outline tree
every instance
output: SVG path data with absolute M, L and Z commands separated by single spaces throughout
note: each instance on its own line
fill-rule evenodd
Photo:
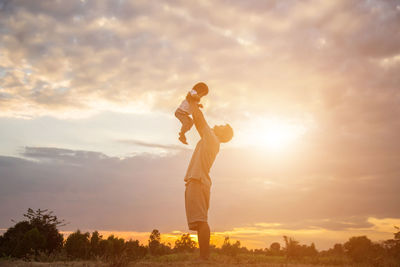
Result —
M 382 245 L 387 252 L 389 256 L 400 262 L 400 228 L 396 226 L 394 227 L 398 230 L 396 231 L 398 232 L 394 233 L 394 237 L 395 238 L 384 241 Z
M 161 237 L 160 232 L 156 229 L 154 229 L 150 235 L 149 238 L 148 243 L 149 253 L 152 255 L 162 255 L 167 254 L 171 252 L 171 248 L 169 243 L 169 246 L 168 246 L 162 243 L 161 242 Z
M 141 245 L 140 244 L 138 240 L 130 240 L 126 242 L 126 254 L 129 260 L 131 261 L 140 259 L 146 256 L 147 252 L 147 248 L 145 246 Z
M 288 236 L 283 236 L 285 242 L 286 248 L 285 246 L 286 257 L 289 259 L 295 259 L 301 257 L 300 251 L 300 247 L 299 242 L 291 238 L 286 237 Z
M 372 241 L 365 236 L 358 236 L 356 237 L 352 237 L 344 244 L 344 248 L 346 253 L 353 261 L 358 262 L 365 262 L 372 258 L 373 246 Z
M 196 242 L 191 239 L 190 234 L 183 234 L 179 240 L 178 238 L 175 242 L 175 245 L 174 250 L 176 250 L 178 252 L 192 252 L 195 250 L 196 246 Z
M 311 245 L 307 247 L 306 245 L 306 251 L 304 253 L 305 256 L 314 257 L 318 255 L 318 252 L 316 248 L 314 243 L 311 243 Z
M 58 220 L 57 216 L 53 215 L 52 211 L 37 209 L 39 210 L 33 211 L 30 207 L 24 217 L 28 218 L 30 223 L 32 227 L 36 227 L 41 234 L 43 234 L 46 240 L 46 245 L 45 249 L 50 253 L 54 251 L 54 250 L 58 250 L 62 248 L 63 240 L 63 235 L 59 233 L 57 227 L 66 225 L 64 220 Z
M 281 247 L 280 243 L 276 242 L 275 242 L 271 244 L 270 247 L 269 252 L 270 250 L 270 254 L 275 256 L 280 255 Z
M 233 244 L 230 243 L 230 238 L 227 236 L 225 239 L 223 244 L 221 248 L 221 252 L 224 254 L 235 257 L 235 256 L 239 255 L 238 254 L 241 250 L 240 245 L 241 247 L 240 241 L 237 241 Z
M 27 213 L 22 216 L 28 219 L 17 223 L 6 231 L 0 239 L 0 255 L 10 256 L 20 258 L 26 257 L 32 254 L 37 256 L 39 252 L 51 253 L 62 248 L 63 242 L 63 236 L 58 231 L 57 226 L 63 226 L 65 221 L 59 221 L 57 217 L 53 215 L 51 211 L 39 209 L 35 211 L 29 208 Z
M 344 249 L 342 244 L 338 243 L 336 244 L 335 244 L 332 250 L 332 253 L 335 255 L 339 256 L 344 254 Z
M 102 235 L 100 235 L 98 231 L 94 231 L 91 236 L 90 241 L 90 255 L 93 257 L 100 256 L 100 243 L 102 239 Z
M 127 264 L 128 258 L 125 253 L 125 243 L 124 239 L 113 236 L 115 235 L 111 235 L 105 240 L 101 240 L 99 246 L 103 260 L 110 263 L 111 266 L 124 266 Z
M 83 233 L 81 233 L 79 229 L 77 231 L 69 235 L 67 239 L 65 244 L 65 248 L 67 252 L 67 254 L 73 258 L 86 259 L 88 259 L 90 255 L 90 245 L 91 245 L 89 240 L 90 234 L 89 232 Z
M 155 255 L 160 255 L 161 244 L 161 240 L 160 233 L 157 229 L 154 229 L 150 235 L 149 237 L 148 244 L 150 254 Z
M 17 250 L 29 252 L 33 252 L 33 253 L 36 257 L 42 249 L 45 248 L 46 242 L 45 237 L 40 233 L 36 227 L 35 227 L 30 230 L 24 234 L 24 236 L 22 240 L 23 241 L 18 244 Z

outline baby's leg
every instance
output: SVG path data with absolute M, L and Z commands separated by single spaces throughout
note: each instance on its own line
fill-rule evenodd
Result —
M 183 135 L 188 131 L 190 130 L 193 125 L 193 121 L 191 117 L 186 113 L 178 109 L 175 113 L 175 116 L 181 121 L 182 125 L 180 134 Z

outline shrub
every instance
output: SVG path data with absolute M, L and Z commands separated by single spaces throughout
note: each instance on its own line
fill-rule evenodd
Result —
M 34 211 L 29 208 L 27 213 L 22 215 L 28 219 L 17 223 L 12 227 L 9 228 L 0 239 L 0 255 L 9 256 L 20 258 L 25 258 L 32 255 L 37 256 L 39 252 L 50 253 L 61 250 L 63 243 L 63 236 L 58 231 L 57 226 L 63 224 L 63 221 L 59 221 L 56 216 L 46 210 L 40 210 Z
M 175 245 L 174 250 L 178 252 L 193 252 L 196 248 L 196 242 L 191 239 L 190 234 L 183 234 L 179 240 L 178 238 L 175 242 Z
M 73 258 L 84 259 L 88 259 L 90 255 L 90 243 L 89 238 L 90 234 L 88 232 L 84 233 L 81 233 L 79 229 L 77 231 L 69 235 L 66 241 L 65 246 L 66 251 L 68 255 L 69 256 Z

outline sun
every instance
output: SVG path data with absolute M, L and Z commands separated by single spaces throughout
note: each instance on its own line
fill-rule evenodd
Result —
M 307 129 L 305 126 L 300 123 L 288 120 L 275 118 L 256 118 L 249 122 L 244 128 L 242 132 L 242 141 L 247 145 L 258 148 L 266 149 L 274 151 L 278 151 L 285 150 L 291 147 L 300 137 L 306 133 Z

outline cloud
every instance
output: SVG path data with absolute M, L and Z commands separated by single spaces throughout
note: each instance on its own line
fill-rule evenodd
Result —
M 47 207 L 71 223 L 68 227 L 77 227 L 88 228 L 97 227 L 104 230 L 115 228 L 140 231 L 152 231 L 151 227 L 169 228 L 185 224 L 183 203 L 179 197 L 183 192 L 183 176 L 187 158 L 174 156 L 163 158 L 148 154 L 144 154 L 124 159 L 109 157 L 101 153 L 54 148 L 27 147 L 22 154 L 31 160 L 9 157 L 1 157 L 0 164 L 2 185 L 1 192 L 1 209 L 4 215 L 2 225 L 9 226 L 10 218 L 14 219 L 22 214 L 28 207 Z M 80 214 L 78 219 L 75 214 Z
M 140 140 L 130 139 L 127 139 L 123 140 L 116 140 L 121 143 L 134 145 L 152 148 L 155 148 L 165 150 L 188 150 L 188 149 L 179 145 L 168 145 L 153 143 L 145 142 Z
M 54 116 L 80 116 L 103 110 L 122 110 L 136 112 L 148 108 L 165 111 L 175 107 L 188 89 L 199 79 L 209 83 L 211 90 L 209 99 L 210 113 L 216 116 L 224 111 L 234 115 L 242 111 L 285 114 L 306 113 L 318 118 L 320 111 L 329 112 L 331 105 L 348 105 L 355 102 L 356 106 L 348 106 L 355 116 L 375 102 L 374 98 L 383 84 L 396 86 L 396 76 L 381 68 L 377 62 L 399 55 L 399 40 L 396 34 L 399 17 L 396 1 L 360 1 L 337 1 L 333 3 L 314 1 L 274 1 L 263 4 L 252 2 L 244 4 L 239 1 L 217 1 L 211 5 L 205 3 L 188 3 L 181 1 L 168 1 L 161 5 L 157 3 L 123 1 L 119 2 L 109 1 L 94 2 L 90 1 L 46 2 L 35 5 L 21 1 L 9 1 L 2 4 L 1 60 L 3 66 L 15 81 L 11 83 L 2 80 L 3 91 L 13 96 L 4 100 L 3 116 L 34 116 L 47 114 Z M 363 98 L 366 86 L 374 88 L 366 103 L 357 103 L 357 99 Z M 380 100 L 389 107 L 396 94 L 385 90 L 388 98 Z M 394 74 L 399 65 L 395 63 L 392 67 Z
M 46 115 L 61 118 L 80 118 L 107 111 L 148 114 L 172 114 L 186 92 L 197 81 L 206 81 L 210 88 L 210 94 L 204 98 L 205 114 L 210 121 L 225 121 L 231 123 L 238 135 L 256 118 L 276 118 L 302 125 L 312 125 L 291 151 L 280 155 L 243 147 L 223 149 L 213 170 L 213 191 L 212 222 L 222 231 L 250 223 L 287 223 L 294 221 L 330 230 L 344 230 L 348 226 L 369 227 L 371 222 L 365 218 L 398 218 L 399 158 L 400 144 L 398 140 L 400 108 L 398 91 L 400 63 L 399 9 L 397 1 L 271 1 L 267 2 L 220 1 L 206 2 L 169 1 L 162 3 L 139 1 L 43 1 L 36 3 L 21 1 L 0 1 L 0 116 L 34 118 Z M 183 215 L 172 207 L 181 206 L 182 177 L 190 157 L 189 151 L 155 140 L 141 131 L 147 120 L 139 120 L 131 129 L 137 136 L 114 134 L 113 142 L 176 152 L 160 157 L 148 154 L 139 154 L 133 157 L 115 158 L 88 148 L 72 150 L 62 148 L 70 145 L 55 142 L 29 142 L 20 155 L 28 159 L 2 157 L 1 166 L 5 185 L 2 210 L 7 216 L 16 201 L 21 214 L 26 208 L 24 203 L 52 204 L 73 218 L 76 203 L 85 203 L 79 211 L 84 225 L 103 221 L 101 227 L 131 229 L 149 231 L 150 224 L 167 214 L 157 208 L 165 202 L 179 220 L 170 219 L 165 228 L 184 224 Z M 110 214 L 121 219 L 119 225 L 106 218 L 90 218 L 86 211 L 92 209 L 99 214 L 98 202 Z M 97 138 L 99 143 L 110 133 L 105 131 Z M 238 215 L 231 222 L 225 219 L 232 214 Z M 125 210 L 135 210 L 136 215 L 124 214 Z M 240 199 L 239 204 L 226 199 Z M 170 186 L 169 191 L 163 190 L 161 186 Z M 89 133 L 91 137 L 101 130 L 97 130 Z M 103 199 L 97 192 L 106 192 Z
M 71 227 L 80 227 L 90 229 L 133 231 L 150 231 L 155 228 L 165 231 L 181 230 L 185 228 L 183 197 L 184 187 L 183 177 L 191 155 L 189 151 L 178 151 L 178 153 L 157 156 L 153 154 L 139 154 L 135 156 L 123 158 L 111 157 L 99 152 L 43 147 L 26 147 L 21 153 L 26 159 L 11 157 L 0 157 L 0 170 L 2 174 L 1 201 L 0 209 L 4 216 L 0 226 L 8 228 L 9 218 L 20 216 L 28 207 L 49 208 L 71 223 Z M 210 223 L 216 231 L 224 231 L 238 227 L 256 224 L 258 228 L 312 229 L 319 228 L 334 231 L 369 228 L 371 224 L 367 217 L 384 218 L 397 218 L 398 182 L 394 173 L 376 172 L 376 176 L 369 174 L 375 169 L 366 169 L 367 174 L 356 172 L 348 177 L 342 177 L 341 171 L 347 172 L 348 165 L 337 162 L 334 166 L 319 164 L 327 158 L 322 155 L 320 160 L 310 159 L 304 154 L 305 161 L 300 163 L 296 157 L 279 163 L 271 158 L 241 149 L 225 149 L 220 152 L 211 174 L 213 183 L 210 213 Z M 271 226 L 272 222 L 280 225 Z M 313 164 L 308 164 L 309 159 Z

